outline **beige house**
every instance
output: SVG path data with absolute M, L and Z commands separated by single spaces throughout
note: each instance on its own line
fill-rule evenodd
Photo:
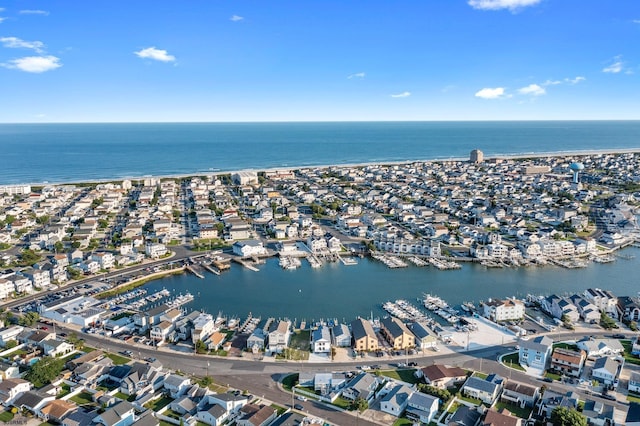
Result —
M 359 318 L 351 322 L 351 329 L 354 341 L 354 349 L 358 351 L 375 351 L 379 349 L 378 340 L 372 326 L 368 321 Z
M 415 335 L 408 329 L 406 325 L 396 318 L 388 317 L 381 321 L 381 333 L 384 337 L 394 349 L 407 349 L 415 347 Z

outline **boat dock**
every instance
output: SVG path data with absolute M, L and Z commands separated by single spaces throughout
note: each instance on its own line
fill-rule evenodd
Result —
M 322 262 L 314 255 L 308 255 L 310 256 L 306 256 L 306 258 L 312 268 L 317 268 L 321 266 L 322 266 Z
M 447 261 L 447 260 L 430 257 L 427 261 L 433 266 L 440 270 L 450 270 L 461 269 L 461 266 L 457 263 L 453 261 Z
M 200 267 L 196 265 L 191 265 L 186 267 L 186 270 L 196 276 L 201 279 L 204 279 L 204 275 L 199 271 Z
M 217 275 L 220 275 L 220 270 L 211 266 L 212 265 L 203 264 L 202 266 L 208 271 Z
M 234 258 L 234 262 L 235 261 L 241 265 L 252 271 L 257 272 L 260 270 L 246 261 L 238 258 Z
M 415 265 L 419 267 L 425 266 L 429 264 L 422 259 L 416 256 L 411 256 L 407 258 L 407 259 Z
M 403 261 L 397 257 L 393 256 L 386 255 L 378 253 L 371 253 L 371 257 L 383 263 L 388 267 L 392 269 L 402 268 L 409 266 Z
M 338 259 L 346 266 L 348 266 L 357 265 L 358 262 L 350 257 L 343 257 L 338 254 Z

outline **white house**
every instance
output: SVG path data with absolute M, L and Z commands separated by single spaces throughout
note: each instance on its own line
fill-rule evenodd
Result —
M 515 299 L 507 299 L 503 300 L 497 299 L 491 299 L 485 303 L 484 301 L 483 315 L 493 321 L 498 322 L 505 321 L 522 320 L 524 317 L 525 311 L 525 307 L 522 301 Z
M 17 340 L 17 336 L 25 329 L 21 326 L 15 325 L 10 327 L 0 330 L 0 346 L 6 346 L 7 342 L 14 340 L 15 341 Z
M 280 353 L 288 346 L 290 337 L 290 328 L 291 324 L 290 321 L 278 321 L 276 324 L 275 320 L 269 328 L 268 339 L 268 343 L 267 350 L 270 352 Z
M 630 376 L 628 384 L 628 390 L 631 392 L 635 392 L 636 394 L 640 394 L 640 372 L 636 371 L 631 371 Z
M 409 398 L 415 391 L 411 388 L 402 384 L 398 384 L 391 389 L 380 401 L 380 410 L 391 415 L 398 417 L 400 416 L 407 406 Z
M 246 240 L 244 241 L 239 241 L 233 244 L 232 249 L 234 254 L 242 257 L 261 256 L 267 254 L 267 251 L 262 242 L 258 240 Z
M 347 325 L 343 324 L 338 324 L 332 328 L 333 342 L 334 346 L 339 347 L 351 347 L 351 333 Z
M 612 358 L 606 357 L 602 357 L 597 359 L 596 358 L 592 371 L 592 375 L 591 377 L 606 385 L 614 385 L 622 368 L 622 362 Z
M 330 329 L 326 326 L 322 325 L 317 329 L 312 332 L 312 340 L 311 344 L 313 353 L 319 354 L 322 353 L 331 353 L 331 340 Z
M 165 245 L 160 243 L 149 243 L 145 245 L 145 253 L 148 257 L 153 258 L 158 258 L 163 256 L 167 254 L 167 249 Z
M 408 419 L 424 424 L 428 424 L 433 420 L 439 409 L 439 398 L 419 392 L 414 392 L 409 397 L 405 415 Z

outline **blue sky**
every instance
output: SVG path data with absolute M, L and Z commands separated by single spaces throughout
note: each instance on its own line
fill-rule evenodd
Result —
M 0 122 L 262 121 L 630 119 L 640 119 L 640 0 L 402 0 L 244 1 L 200 0 L 70 1 L 0 0 Z

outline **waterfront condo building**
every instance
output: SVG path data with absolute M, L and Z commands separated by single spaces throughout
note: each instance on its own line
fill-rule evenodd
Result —
M 484 310 L 483 315 L 495 322 L 519 320 L 524 319 L 525 309 L 524 303 L 522 301 L 515 299 L 507 299 L 503 300 L 497 299 L 491 299 L 484 303 Z
M 380 332 L 392 347 L 397 350 L 400 349 L 407 349 L 415 347 L 415 337 L 407 327 L 407 326 L 398 319 L 393 317 L 387 317 L 382 320 Z
M 483 151 L 482 151 L 478 149 L 475 149 L 470 152 L 470 162 L 473 163 L 482 163 L 484 160 L 484 156 Z
M 354 341 L 354 349 L 358 351 L 375 351 L 379 348 L 376 334 L 370 322 L 360 318 L 359 318 L 351 322 L 351 331 Z
M 560 348 L 555 348 L 551 358 L 551 369 L 565 375 L 575 377 L 579 377 L 587 357 L 585 351 L 581 350 L 577 351 Z

